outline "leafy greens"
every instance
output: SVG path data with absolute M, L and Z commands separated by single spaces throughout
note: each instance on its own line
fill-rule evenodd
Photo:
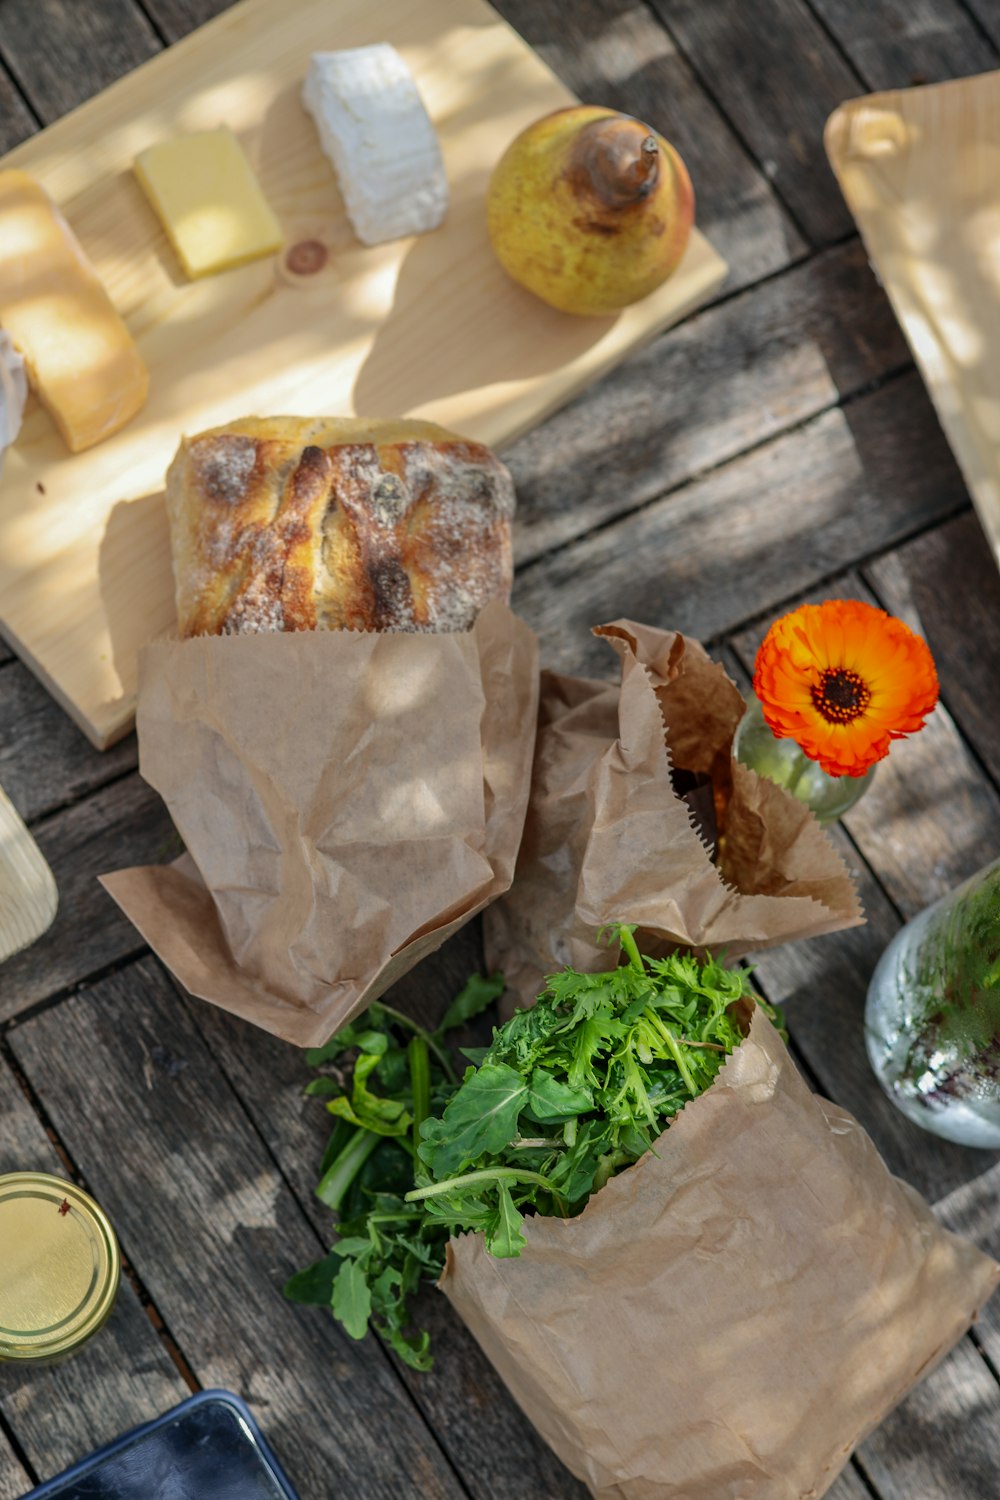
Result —
M 337 1117 L 316 1194 L 339 1214 L 338 1237 L 326 1259 L 292 1277 L 284 1291 L 295 1300 L 327 1304 L 352 1338 L 363 1337 L 369 1320 L 402 1358 L 417 1369 L 430 1368 L 429 1334 L 409 1329 L 409 1299 L 421 1282 L 441 1275 L 448 1237 L 464 1231 L 481 1231 L 491 1255 L 514 1258 L 525 1247 L 524 1214 L 574 1216 L 613 1174 L 638 1161 L 683 1106 L 710 1086 L 726 1057 L 743 1038 L 739 1002 L 752 996 L 747 972 L 679 953 L 659 960 L 641 957 L 630 926 L 614 928 L 626 962 L 608 973 L 580 974 L 568 968 L 550 978 L 535 1005 L 494 1030 L 490 1047 L 465 1052 L 472 1062 L 459 1083 L 445 1041 L 448 1032 L 479 1014 L 502 990 L 502 980 L 472 977 L 433 1034 L 379 1003 L 308 1056 L 312 1066 L 334 1066 L 307 1089 L 328 1098 L 327 1109 Z

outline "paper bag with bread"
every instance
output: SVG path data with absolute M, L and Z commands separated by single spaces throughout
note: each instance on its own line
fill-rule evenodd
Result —
M 187 850 L 175 864 L 105 875 L 104 885 L 185 989 L 300 1045 L 318 1045 L 510 884 L 528 797 L 538 695 L 537 645 L 531 630 L 510 612 L 512 486 L 508 472 L 488 449 L 425 422 L 252 417 L 184 441 L 168 473 L 167 490 L 180 636 L 155 642 L 142 654 L 137 718 L 141 774 L 162 794 Z

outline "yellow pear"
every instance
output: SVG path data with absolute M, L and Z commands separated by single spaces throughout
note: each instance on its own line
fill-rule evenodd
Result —
M 487 193 L 487 227 L 495 252 L 509 276 L 553 306 L 569 313 L 603 315 L 615 312 L 647 295 L 667 278 L 682 259 L 694 218 L 694 194 L 687 171 L 677 151 L 662 137 L 635 118 L 598 106 L 573 106 L 540 118 L 514 139 L 495 169 Z

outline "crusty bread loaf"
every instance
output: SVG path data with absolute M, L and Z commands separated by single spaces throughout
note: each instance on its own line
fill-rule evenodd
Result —
M 243 419 L 183 440 L 166 478 L 180 632 L 182 636 L 323 628 L 450 631 L 470 628 L 479 610 L 493 598 L 508 599 L 512 576 L 511 525 L 515 497 L 509 473 L 489 449 L 427 422 L 280 417 Z

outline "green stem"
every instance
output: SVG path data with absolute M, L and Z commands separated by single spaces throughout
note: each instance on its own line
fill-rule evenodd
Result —
M 387 1016 L 423 1040 L 436 1057 L 450 1083 L 456 1083 L 457 1079 L 451 1062 L 446 1053 L 439 1045 L 432 1034 L 409 1017 L 380 1001 L 376 1002 Z
M 533 1183 L 550 1192 L 560 1207 L 560 1211 L 565 1214 L 565 1203 L 561 1195 L 551 1182 L 541 1174 L 521 1169 L 499 1167 L 478 1170 L 413 1190 L 405 1195 L 404 1201 L 412 1202 L 443 1195 L 482 1182 L 502 1180 Z
M 626 926 L 620 926 L 619 931 L 619 940 L 622 947 L 628 956 L 630 965 L 641 973 L 645 973 L 645 967 L 634 938 L 633 932 Z
M 430 1081 L 429 1054 L 426 1038 L 416 1034 L 409 1043 L 408 1052 L 412 1097 L 412 1150 L 415 1163 L 419 1166 L 417 1153 L 421 1138 L 420 1129 L 422 1123 L 430 1115 Z
M 700 1091 L 674 1035 L 651 1007 L 647 1007 L 646 1014 L 663 1039 L 666 1046 L 672 1057 L 691 1096 L 696 1097 Z
M 353 1180 L 384 1137 L 360 1128 L 323 1177 L 315 1189 L 315 1195 L 330 1208 L 335 1211 L 339 1210 L 342 1201 Z

